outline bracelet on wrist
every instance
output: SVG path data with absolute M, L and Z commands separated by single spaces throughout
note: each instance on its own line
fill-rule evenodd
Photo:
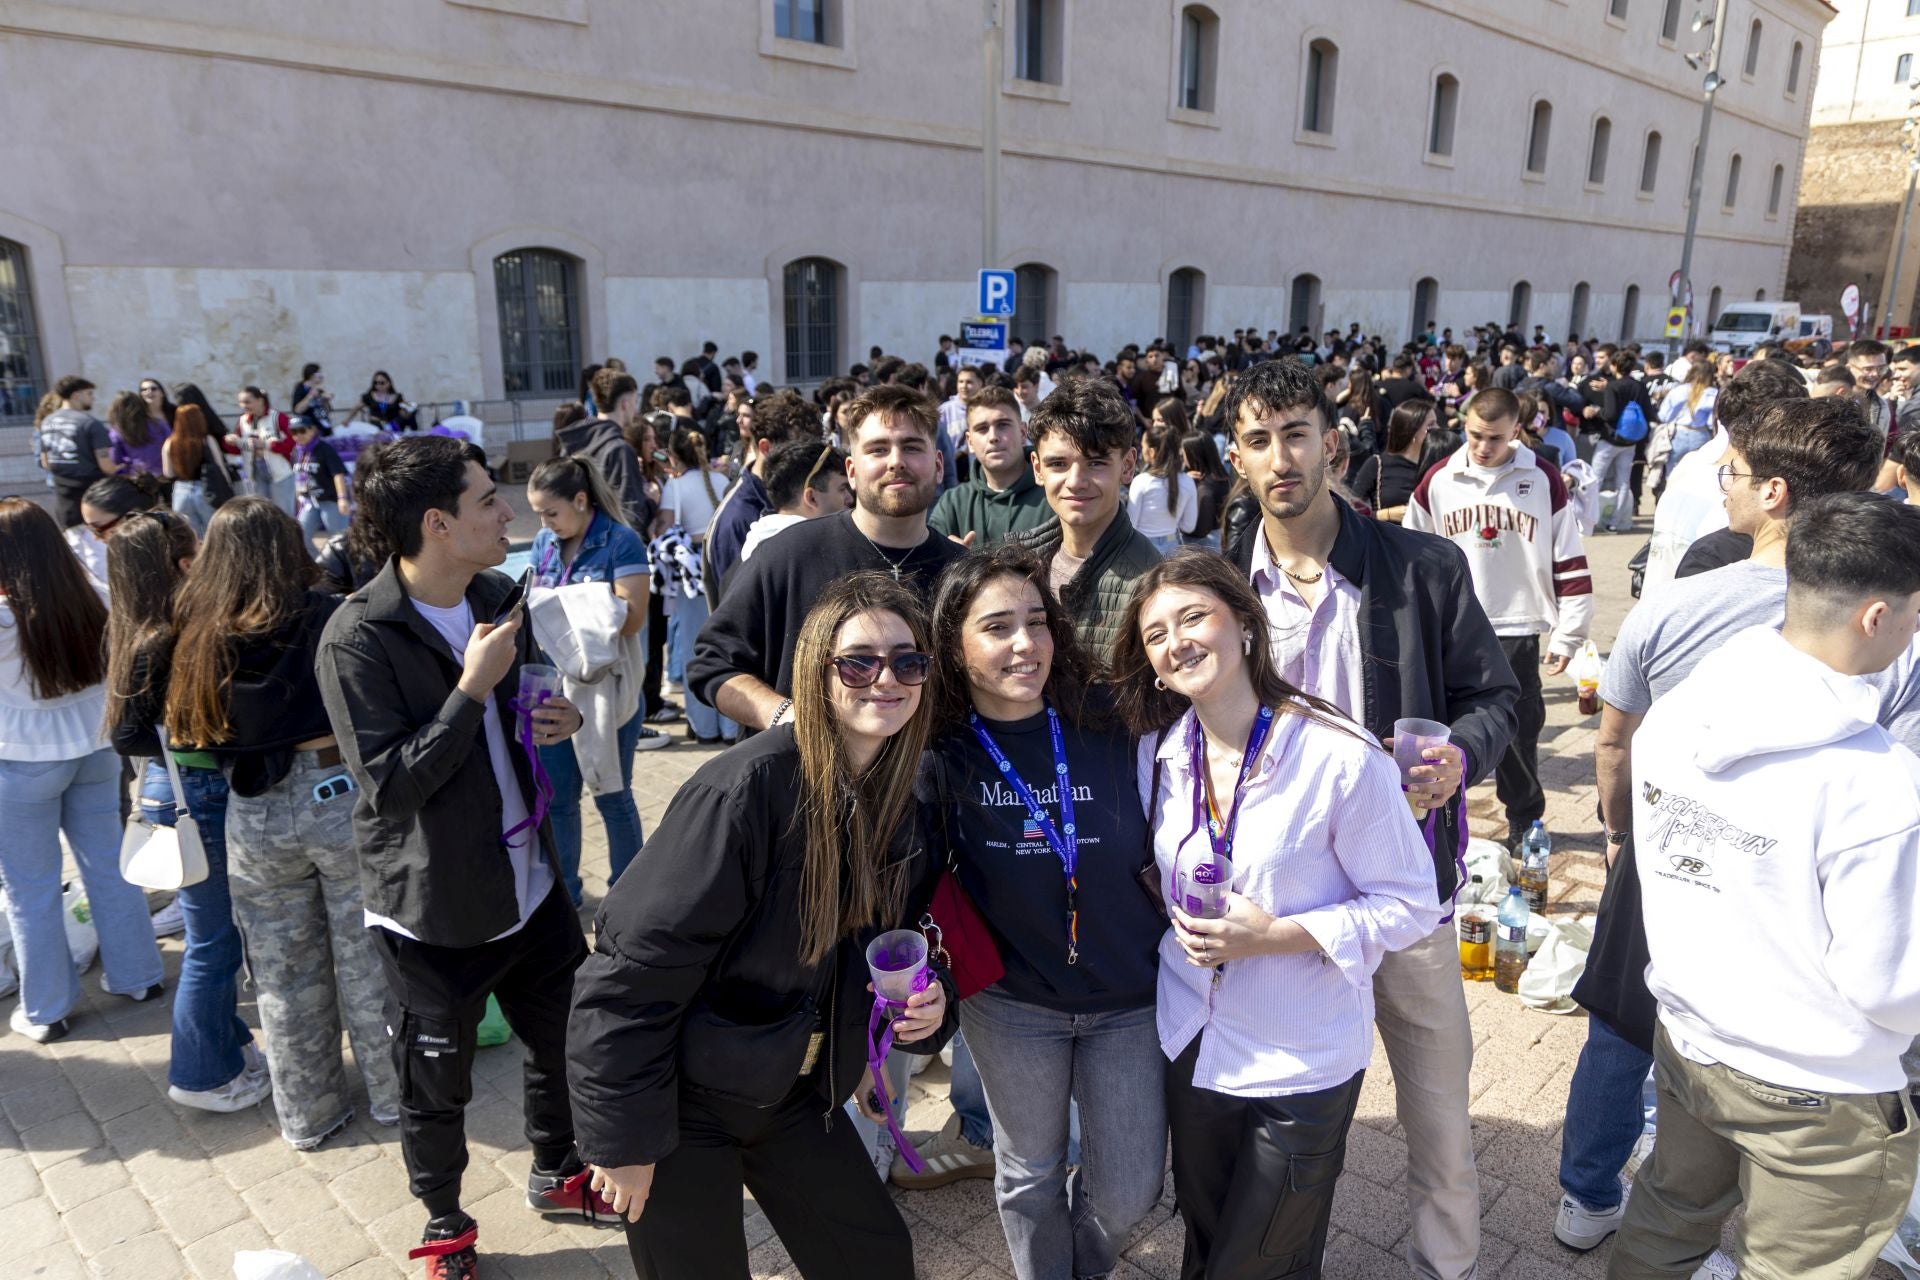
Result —
M 792 699 L 784 699 L 779 705 L 767 724 L 769 729 L 778 725 L 781 721 L 782 716 L 786 715 L 790 712 L 792 705 Z

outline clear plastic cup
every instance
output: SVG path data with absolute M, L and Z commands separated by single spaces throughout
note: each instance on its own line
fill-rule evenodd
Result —
M 530 709 L 557 697 L 563 696 L 561 674 L 557 668 L 545 664 L 525 663 L 520 669 L 517 699 L 522 707 Z M 522 710 L 517 717 L 516 733 L 524 737 L 529 731 L 529 716 Z
M 1218 856 L 1210 856 L 1209 860 L 1198 863 L 1176 874 L 1175 905 L 1191 917 L 1212 919 L 1224 917 L 1228 910 L 1228 899 L 1234 874 L 1231 860 Z
M 910 996 L 928 986 L 928 949 L 925 937 L 919 931 L 904 929 L 887 932 L 874 939 L 866 948 L 866 957 L 875 992 L 888 1001 L 903 1005 Z
M 1425 759 L 1424 752 L 1431 748 L 1448 745 L 1452 733 L 1448 725 L 1420 718 L 1402 718 L 1394 722 L 1394 741 L 1393 756 L 1404 786 L 1414 783 L 1411 771 L 1415 768 L 1431 763 Z M 1415 803 L 1410 796 L 1407 802 L 1417 815 L 1426 813 L 1426 807 Z

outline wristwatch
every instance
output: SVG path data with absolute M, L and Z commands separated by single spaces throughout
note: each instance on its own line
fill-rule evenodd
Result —
M 1617 831 L 1609 830 L 1605 832 L 1607 844 L 1614 846 L 1623 846 L 1630 837 L 1630 831 Z

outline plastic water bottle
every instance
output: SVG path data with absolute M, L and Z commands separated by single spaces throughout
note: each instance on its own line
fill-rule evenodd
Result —
M 1521 862 L 1518 881 L 1531 911 L 1544 913 L 1548 899 L 1551 839 L 1542 821 L 1536 819 L 1521 841 Z
M 1502 992 L 1517 994 L 1519 982 L 1528 962 L 1527 931 L 1530 914 L 1523 890 L 1517 885 L 1510 888 L 1498 914 L 1495 932 L 1495 986 Z

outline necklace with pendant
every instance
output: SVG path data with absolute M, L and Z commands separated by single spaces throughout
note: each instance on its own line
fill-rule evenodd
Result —
M 1295 582 L 1309 585 L 1319 582 L 1324 575 L 1324 570 L 1310 574 L 1298 574 L 1281 565 L 1282 573 Z
M 900 561 L 895 561 L 889 556 L 856 524 L 854 526 L 874 551 L 887 565 L 893 579 L 897 583 L 901 581 L 902 567 L 905 559 L 911 555 L 913 549 L 909 548 L 902 556 Z

